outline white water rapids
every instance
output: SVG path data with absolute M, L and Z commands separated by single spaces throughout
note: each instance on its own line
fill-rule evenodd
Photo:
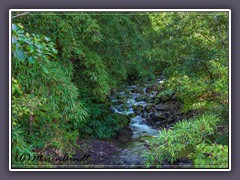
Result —
M 139 97 L 147 94 L 146 92 L 146 88 L 144 88 L 140 89 L 144 92 L 143 94 L 131 92 L 135 89 L 139 87 L 135 86 L 128 86 L 128 94 L 125 92 L 120 92 L 117 94 L 126 98 L 126 104 L 127 108 L 123 108 L 123 104 L 120 104 L 113 107 L 111 108 L 113 109 L 115 113 L 127 115 L 134 114 L 134 111 L 133 106 L 142 106 L 143 108 L 145 107 L 147 103 L 144 101 L 139 101 L 137 100 Z M 131 118 L 130 125 L 130 127 L 133 131 L 133 137 L 131 138 L 137 138 L 143 136 L 149 135 L 150 136 L 155 136 L 159 135 L 159 131 L 155 129 L 154 129 L 147 123 L 146 118 L 144 118 L 139 115 L 136 116 Z M 117 102 L 117 100 L 112 100 L 115 102 Z M 151 94 L 148 95 L 151 96 Z

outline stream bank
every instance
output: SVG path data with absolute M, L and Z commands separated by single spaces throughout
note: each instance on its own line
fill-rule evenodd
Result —
M 177 97 L 174 93 L 162 94 L 165 89 L 165 76 L 161 76 L 154 82 L 150 81 L 144 84 L 138 85 L 130 85 L 123 87 L 122 91 L 116 93 L 110 97 L 112 104 L 110 110 L 114 113 L 126 116 L 129 118 L 129 125 L 122 128 L 118 133 L 115 139 L 108 141 L 93 139 L 78 140 L 77 144 L 82 148 L 76 149 L 76 153 L 74 157 L 80 157 L 84 154 L 91 156 L 87 161 L 82 163 L 81 167 L 88 168 L 145 168 L 146 158 L 144 155 L 148 150 L 150 148 L 148 144 L 151 139 L 161 135 L 161 129 L 165 128 L 167 129 L 177 122 L 191 117 L 195 114 L 193 113 L 184 114 L 180 112 L 180 103 Z M 191 167 L 191 162 L 187 158 L 182 158 L 171 164 L 167 163 L 167 161 L 162 164 L 162 168 L 180 168 L 188 166 Z M 79 166 L 79 163 L 74 163 L 74 167 Z M 67 168 L 72 168 L 68 164 Z
M 180 104 L 175 94 L 174 93 L 167 95 L 159 94 L 165 90 L 165 76 L 160 76 L 155 82 L 151 82 L 141 85 L 130 85 L 123 88 L 124 90 L 116 93 L 110 97 L 113 104 L 111 107 L 111 111 L 115 113 L 128 116 L 130 119 L 129 125 L 121 129 L 115 139 L 111 141 L 90 140 L 86 143 L 92 148 L 88 151 L 92 156 L 91 164 L 95 167 L 106 168 L 145 168 L 146 157 L 144 155 L 147 151 L 149 147 L 148 143 L 150 139 L 159 136 L 162 128 L 169 128 L 174 124 L 182 119 L 192 116 L 192 114 L 182 114 L 180 111 Z M 181 165 L 192 164 L 188 160 L 183 158 L 173 163 L 180 167 Z M 163 163 L 164 167 L 168 168 L 175 167 L 168 164 L 169 163 Z

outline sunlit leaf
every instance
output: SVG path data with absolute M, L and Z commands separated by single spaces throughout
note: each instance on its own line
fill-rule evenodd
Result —
M 17 25 L 13 24 L 12 25 L 12 29 L 13 31 L 17 31 L 19 28 Z
M 44 65 L 42 68 L 45 73 L 48 74 L 48 70 Z

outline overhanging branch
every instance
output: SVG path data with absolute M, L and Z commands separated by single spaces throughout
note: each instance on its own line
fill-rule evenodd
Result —
M 17 17 L 25 15 L 31 12 L 25 12 L 20 14 L 19 14 L 12 17 L 12 19 Z

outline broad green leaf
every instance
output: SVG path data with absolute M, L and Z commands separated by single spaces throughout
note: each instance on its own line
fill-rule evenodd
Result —
M 18 26 L 19 27 L 22 29 L 25 27 L 20 23 L 17 24 Z
M 16 44 L 16 42 L 17 42 L 15 37 L 12 37 L 12 44 Z
M 44 47 L 44 45 L 39 43 L 36 44 L 36 45 L 39 49 L 43 49 Z
M 47 57 L 48 56 L 42 55 L 42 57 L 48 64 L 49 62 L 49 61 Z M 54 55 L 54 57 L 55 57 L 55 56 Z
M 31 64 L 34 64 L 35 61 L 34 61 L 33 57 L 29 57 L 28 60 Z
M 12 94 L 14 94 L 15 90 L 15 88 L 12 88 Z
M 17 31 L 19 28 L 17 25 L 13 24 L 12 25 L 12 29 L 13 31 Z
M 52 48 L 52 51 L 56 54 L 59 52 L 54 48 Z
M 28 46 L 28 51 L 29 49 L 30 53 L 33 53 L 35 49 L 35 47 L 33 46 Z
M 45 73 L 48 74 L 48 70 L 44 65 L 42 68 Z
M 52 40 L 48 37 L 45 37 L 43 38 L 47 41 L 48 41 Z
M 16 48 L 15 53 L 15 57 L 21 61 L 24 61 L 26 57 L 25 56 L 24 51 L 22 49 Z
M 16 90 L 18 93 L 22 95 L 23 94 L 20 88 L 18 87 L 17 86 Z
M 24 35 L 20 35 L 24 33 L 24 30 L 20 29 L 18 31 L 17 29 L 18 36 L 22 36 Z

